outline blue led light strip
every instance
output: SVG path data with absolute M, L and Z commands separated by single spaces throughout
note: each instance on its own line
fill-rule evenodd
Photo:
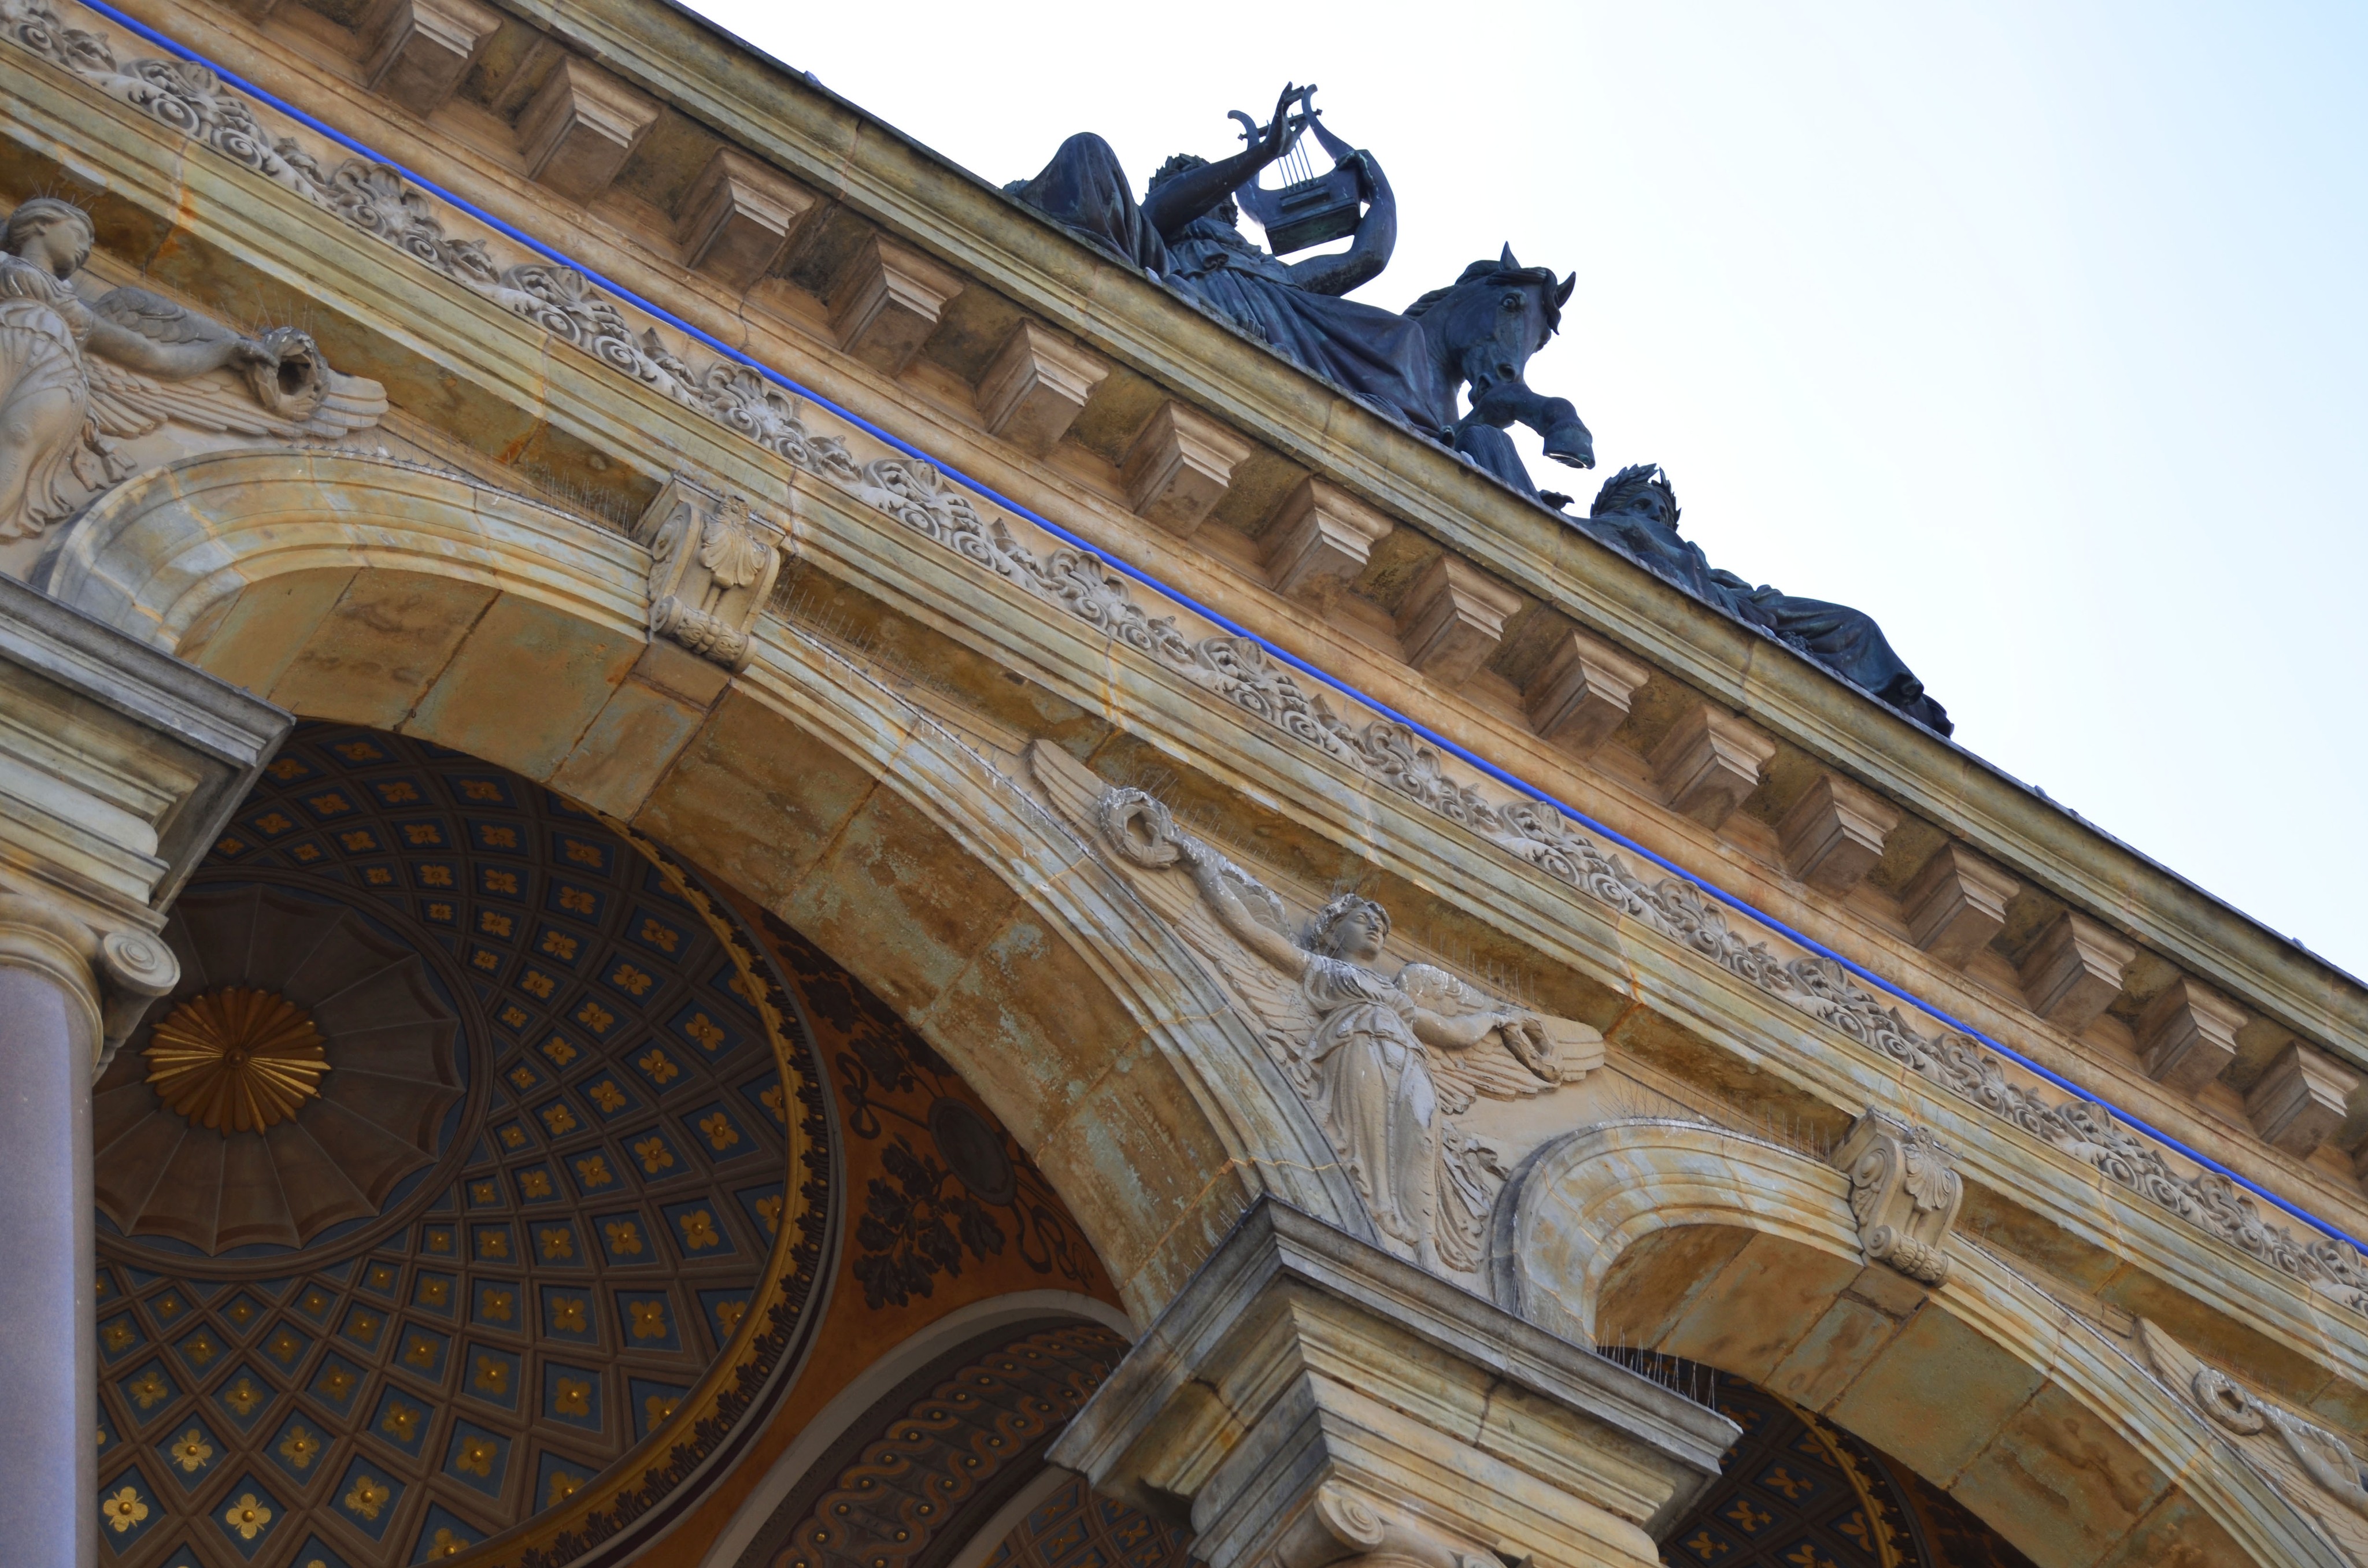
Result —
M 1396 723 L 1514 791 L 1555 810 L 1604 838 L 1685 881 L 1713 900 L 1796 944 L 2083 1101 L 2102 1105 L 2117 1119 L 2330 1238 L 2362 1246 L 2347 1233 L 2169 1134 L 2106 1102 L 2063 1076 L 1586 814 L 1406 715 L 1390 707 L 854 413 L 802 385 L 519 229 L 222 66 L 103 0 L 76 2 L 182 60 L 202 65 L 224 83 L 365 159 L 394 168 L 406 180 L 552 263 L 563 266 L 714 352 L 826 411 L 907 456 L 928 463 L 949 479 L 1234 636 L 1255 642 L 1269 656 Z

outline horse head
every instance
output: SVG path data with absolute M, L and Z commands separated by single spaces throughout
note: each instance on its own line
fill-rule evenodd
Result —
M 1422 296 L 1404 313 L 1421 322 L 1434 364 L 1452 386 L 1468 386 L 1473 409 L 1460 428 L 1476 424 L 1500 428 L 1519 421 L 1539 430 L 1549 456 L 1576 467 L 1593 466 L 1592 439 L 1566 401 L 1543 399 L 1526 385 L 1527 362 L 1558 331 L 1562 309 L 1575 290 L 1576 274 L 1558 279 L 1549 268 L 1521 267 L 1508 244 L 1497 259 L 1473 262 L 1452 284 Z

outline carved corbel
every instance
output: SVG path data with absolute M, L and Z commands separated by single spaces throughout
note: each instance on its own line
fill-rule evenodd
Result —
M 1832 1163 L 1848 1176 L 1850 1185 L 1850 1202 L 1866 1257 L 1936 1288 L 1946 1280 L 1951 1265 L 1942 1246 L 1963 1202 L 1964 1186 L 1952 1152 L 1932 1131 L 1872 1107 L 1850 1129 L 1834 1153 Z
M 1652 750 L 1650 760 L 1672 809 L 1711 829 L 1719 827 L 1758 786 L 1763 768 L 1775 756 L 1775 744 L 1742 719 L 1704 704 L 1684 714 Z
M 562 57 L 518 120 L 520 148 L 530 177 L 577 201 L 587 202 L 606 189 L 656 119 L 658 105 L 604 71 L 571 55 Z
M 2262 1139 L 2297 1158 L 2306 1158 L 2346 1120 L 2350 1094 L 2359 1085 L 2359 1078 L 2314 1048 L 2294 1040 L 2279 1053 L 2246 1097 L 2247 1115 Z
M 1782 820 L 1779 831 L 1786 860 L 1795 875 L 1811 885 L 1836 895 L 1848 892 L 1881 860 L 1885 842 L 1900 820 L 1898 812 L 1866 790 L 1836 775 L 1821 773 Z
M 946 303 L 963 289 L 966 279 L 916 251 L 875 233 L 868 237 L 831 292 L 831 312 L 834 330 L 847 352 L 891 376 L 901 374 L 935 328 Z
M 1961 969 L 2004 928 L 2007 907 L 2021 890 L 2021 883 L 1989 862 L 1954 843 L 1944 845 L 1910 883 L 1900 901 L 1914 942 L 1941 961 Z
M 1574 629 L 1566 632 L 1524 690 L 1525 705 L 1537 733 L 1583 759 L 1594 756 L 1628 717 L 1635 692 L 1650 680 L 1651 668 L 1628 658 L 1589 633 Z
M 2087 916 L 2065 910 L 2046 930 L 2023 961 L 2019 978 L 2032 1010 L 2068 1031 L 2076 1032 L 2101 1016 L 2122 987 L 2125 971 L 2137 955 L 2135 947 Z
M 735 672 L 747 662 L 753 623 L 767 600 L 782 564 L 785 545 L 794 550 L 786 526 L 752 509 L 746 498 L 733 494 L 718 494 L 677 475 L 660 494 L 635 530 L 635 539 L 652 551 L 650 626 L 653 637 L 664 636 L 703 657 Z
M 1442 554 L 1431 562 L 1407 590 L 1396 621 L 1403 653 L 1408 663 L 1445 685 L 1459 686 L 1471 678 L 1501 644 L 1506 619 L 1520 608 L 1520 596 L 1453 554 Z
M 1023 321 L 1011 332 L 976 387 L 976 405 L 990 432 L 1039 457 L 1051 452 L 1083 411 L 1095 388 L 1110 375 L 1110 365 L 1030 322 Z
M 1249 444 L 1205 415 L 1181 403 L 1164 403 L 1133 442 L 1121 470 L 1134 510 L 1146 520 L 1185 538 L 1195 532 L 1228 490 L 1234 470 L 1252 451 Z
M 391 0 L 364 26 L 364 77 L 370 87 L 413 113 L 426 119 L 449 99 L 488 40 L 500 28 L 499 15 L 473 0 Z
M 787 248 L 792 229 L 815 202 L 814 194 L 766 165 L 728 148 L 719 147 L 702 170 L 683 202 L 677 233 L 688 265 L 737 289 L 746 290 L 767 275 Z
M 1263 559 L 1274 590 L 1296 597 L 1320 599 L 1327 590 L 1355 579 L 1364 570 L 1373 546 L 1395 530 L 1395 521 L 1327 483 L 1310 475 L 1285 498 L 1264 539 Z
M 2158 994 L 2141 1018 L 2138 1038 L 2144 1069 L 2151 1078 L 2191 1096 L 2214 1080 L 2232 1062 L 2237 1051 L 2237 1033 L 2248 1022 L 2248 1016 L 2219 994 L 2183 975 Z

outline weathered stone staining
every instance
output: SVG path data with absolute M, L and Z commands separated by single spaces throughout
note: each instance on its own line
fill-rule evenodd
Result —
M 450 98 L 471 64 L 499 27 L 499 15 L 472 0 L 391 0 L 364 29 L 363 75 L 368 85 L 421 119 L 431 115 Z
M 2265 1141 L 2293 1155 L 2305 1158 L 2344 1122 L 2351 1093 L 2360 1085 L 2360 1076 L 2336 1064 L 2323 1053 L 2296 1040 L 2279 1052 L 2246 1097 L 2246 1114 Z
M 1564 634 L 1524 691 L 1525 707 L 1538 733 L 1583 759 L 1592 756 L 1627 720 L 1636 693 L 1651 679 L 1652 671 L 1591 634 L 1575 629 Z
M 1217 422 L 1188 405 L 1172 401 L 1162 403 L 1133 442 L 1121 472 L 1135 511 L 1145 520 L 1181 538 L 1193 534 L 1227 492 L 1235 469 L 1250 454 L 1250 446 Z
M 2143 1065 L 2148 1075 L 2170 1087 L 2191 1095 L 2220 1077 L 2237 1053 L 2237 1033 L 2249 1021 L 2245 1012 L 2203 983 L 2180 975 L 2148 1005 L 2137 1029 Z
M 609 74 L 570 53 L 561 57 L 518 119 L 518 145 L 529 176 L 575 201 L 588 202 L 606 190 L 658 116 L 658 104 Z
M 2008 907 L 2021 890 L 2021 883 L 1994 864 L 1954 842 L 1942 845 L 1904 891 L 1900 903 L 1914 942 L 1939 961 L 1959 969 L 1993 941 L 2005 926 Z
M 1869 619 L 1713 570 L 1656 470 L 1606 486 L 1585 537 L 1471 470 L 1527 488 L 1502 426 L 1527 420 L 1555 457 L 1591 460 L 1577 413 L 1525 382 L 1574 286 L 1507 252 L 1402 314 L 1342 299 L 1385 259 L 1397 212 L 1378 159 L 1334 142 L 1295 87 L 1238 161 L 1178 160 L 1138 203 L 1099 139 L 1080 138 L 1022 193 L 1079 243 L 653 0 L 569 10 L 288 0 L 210 13 L 275 87 L 400 156 L 433 135 L 469 206 L 580 259 L 543 256 L 222 78 L 51 0 L 0 7 L 20 415 L 76 378 L 108 451 L 0 552 L 0 1028 L 17 1106 L 1 1143 L 41 1175 L 0 1194 L 11 1320 L 0 1459 L 52 1467 L 0 1510 L 47 1568 L 96 1528 L 125 1561 L 165 1562 L 199 1500 L 154 1469 L 200 1413 L 227 1471 L 278 1478 L 270 1417 L 233 1432 L 226 1378 L 282 1385 L 268 1336 L 199 1367 L 142 1284 L 94 1318 L 75 1260 L 95 1199 L 123 1233 L 267 1245 L 199 1169 L 155 1174 L 192 1130 L 142 1079 L 152 1057 L 117 1062 L 97 1153 L 74 1142 L 75 1087 L 163 994 L 187 1005 L 164 1041 L 227 1087 L 273 1032 L 193 1002 L 215 972 L 176 947 L 221 887 L 176 904 L 176 877 L 207 846 L 351 869 L 358 924 L 336 942 L 271 904 L 324 984 L 381 967 L 360 933 L 381 910 L 430 929 L 454 997 L 517 999 L 484 1085 L 503 1140 L 457 1186 L 435 1237 L 366 1236 L 376 1177 L 301 1206 L 389 1273 L 353 1302 L 404 1336 L 440 1276 L 525 1396 L 507 1458 L 340 1317 L 356 1411 L 335 1429 L 309 1369 L 293 1392 L 339 1476 L 396 1388 L 437 1434 L 380 1538 L 338 1524 L 321 1487 L 274 1492 L 285 1542 L 392 1568 L 459 1548 L 518 1565 L 668 1551 L 717 1568 L 780 1568 L 811 1547 L 754 1528 L 825 1517 L 844 1465 L 943 1392 L 931 1373 L 1067 1335 L 992 1483 L 931 1518 L 925 1546 L 874 1526 L 811 1558 L 969 1561 L 993 1548 L 989 1504 L 1033 1508 L 1038 1437 L 1083 1405 L 1054 1457 L 1158 1516 L 1176 1568 L 1545 1568 L 1677 1560 L 1733 1429 L 1681 1390 L 1701 1366 L 1897 1462 L 2037 1561 L 2328 1562 L 2368 1526 L 2346 1434 L 2368 1395 L 2368 1214 L 2330 1146 L 2358 1142 L 2351 1119 L 2368 995 L 2018 787 L 1898 722 L 1944 725 Z M 706 1282 L 694 1251 L 745 1219 L 743 1257 L 763 1253 L 799 1178 L 787 1085 L 733 1044 L 809 1021 L 845 1048 L 845 1125 L 880 1119 L 878 1178 L 828 1220 L 866 1286 L 831 1298 L 837 1338 L 790 1358 L 789 1318 Z M 680 945 L 698 898 L 608 864 L 588 812 L 654 854 L 694 858 L 792 952 L 831 949 L 819 992 L 777 994 L 743 932 L 727 974 Z M 566 1333 L 774 1346 L 795 1369 L 760 1387 L 564 1388 Z M 427 1081 L 341 1060 L 267 1132 L 199 1132 L 251 1216 L 288 1178 L 266 1140 L 337 1099 Z M 623 1301 L 501 1298 L 521 1244 L 609 1256 Z M 336 326 L 331 372 L 316 342 L 217 323 L 302 278 Z M 72 209 L 29 201 L 39 181 L 103 191 L 113 233 L 172 242 L 88 257 Z M 244 687 L 335 722 L 278 758 Z M 183 1403 L 134 1419 L 143 1335 Z M 616 1234 L 518 1229 L 573 1192 Z M 97 1385 L 111 1430 L 42 1447 Z M 1223 209 L 1254 199 L 1280 255 L 1232 233 Z M 668 1183 L 712 1165 L 726 1187 L 695 1206 Z
M 964 286 L 961 277 L 912 248 L 876 233 L 867 238 L 831 292 L 831 320 L 843 349 L 890 376 L 902 373 L 935 326 L 946 304 Z
M 779 175 L 764 164 L 725 147 L 718 147 L 684 199 L 677 233 L 687 265 L 736 289 L 746 290 L 768 273 L 783 254 L 798 223 L 817 199 L 811 190 Z
M 1655 746 L 1649 759 L 1670 809 L 1713 830 L 1725 822 L 1759 786 L 1762 770 L 1776 753 L 1773 743 L 1741 718 L 1704 703 L 1685 712 Z
M 1887 837 L 1899 823 L 1899 813 L 1873 793 L 1837 775 L 1821 772 L 1784 816 L 1778 828 L 1787 863 L 1797 877 L 1832 894 L 1847 893 L 1881 860 Z
M 1941 1286 L 1950 1275 L 1950 1260 L 1942 1248 L 1964 1200 L 1964 1184 L 1952 1152 L 1931 1131 L 1872 1107 L 1852 1127 L 1835 1152 L 1832 1163 L 1848 1175 L 1850 1184 L 1850 1204 L 1868 1260 L 1883 1263 L 1928 1286 Z
M 989 431 L 1038 457 L 1047 455 L 1068 431 L 1110 369 L 1108 363 L 1031 323 L 1023 322 L 1013 329 L 976 387 L 977 407 Z
M 1469 680 L 1496 651 L 1503 637 L 1506 619 L 1520 608 L 1520 596 L 1473 569 L 1455 555 L 1443 554 L 1432 562 L 1408 587 L 1397 617 L 1397 630 L 1406 663 L 1451 687 Z
M 2100 1017 L 2121 992 L 2126 969 L 2137 955 L 2135 947 L 2095 920 L 2075 912 L 2064 911 L 2044 927 L 2019 967 L 2022 988 L 2033 1011 L 2066 1031 L 2076 1032 Z
M 1396 529 L 1395 520 L 1327 482 L 1310 475 L 1291 492 L 1278 511 L 1265 537 L 1263 557 L 1272 588 L 1289 597 L 1318 599 L 1351 582 L 1364 570 L 1374 546 Z

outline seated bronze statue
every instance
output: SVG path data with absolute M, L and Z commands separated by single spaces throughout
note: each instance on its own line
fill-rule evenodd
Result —
M 1862 611 L 1838 604 L 1790 596 L 1768 585 L 1754 586 L 1737 575 L 1711 566 L 1700 546 L 1678 533 L 1680 512 L 1668 480 L 1656 464 L 1626 467 L 1605 483 L 1580 527 L 1687 591 L 1761 629 L 1942 736 L 1952 733 L 1952 722 L 1887 642 L 1878 624 Z
M 1313 127 L 1327 149 L 1336 145 L 1306 105 L 1314 87 L 1288 86 L 1247 150 L 1214 163 L 1187 153 L 1169 160 L 1153 177 L 1140 203 L 1110 144 L 1090 132 L 1070 137 L 1039 175 L 1005 188 L 1106 253 L 1142 268 L 1223 321 L 1378 411 L 1452 449 L 1526 494 L 1540 497 L 1505 428 L 1520 422 L 1540 434 L 1548 457 L 1575 467 L 1593 466 L 1592 437 L 1567 400 L 1540 397 L 1522 380 L 1526 364 L 1555 331 L 1576 279 L 1519 264 L 1508 246 L 1497 260 L 1474 262 L 1452 286 L 1425 294 L 1402 314 L 1340 297 L 1383 272 L 1397 237 L 1395 199 L 1379 162 L 1364 150 L 1344 151 L 1335 167 L 1354 172 L 1364 210 L 1347 250 L 1289 262 L 1253 244 L 1241 233 L 1235 194 Z M 1460 415 L 1458 393 L 1469 385 L 1471 409 Z

